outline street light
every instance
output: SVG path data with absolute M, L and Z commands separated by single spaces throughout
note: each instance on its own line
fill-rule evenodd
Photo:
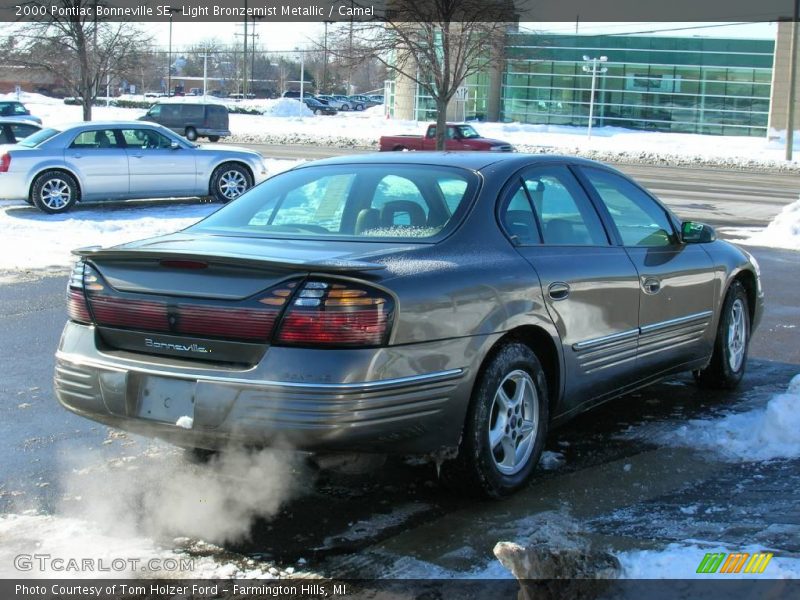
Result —
M 168 54 L 168 74 L 167 97 L 171 97 L 172 93 L 171 92 L 171 71 L 172 63 L 171 59 L 172 39 L 172 33 L 173 13 L 182 11 L 180 8 L 172 7 L 167 7 L 167 11 L 169 16 L 169 31 Z
M 300 50 L 298 47 L 294 50 L 300 54 L 300 98 L 302 102 L 304 99 L 304 64 L 305 50 Z
M 585 72 L 589 72 L 592 74 L 589 112 L 589 118 L 587 134 L 587 139 L 591 139 L 593 116 L 594 100 L 596 88 L 596 79 L 598 74 L 603 74 L 607 72 L 608 68 L 604 66 L 600 67 L 600 63 L 604 63 L 609 59 L 605 56 L 591 58 L 585 54 L 582 59 L 588 63 L 581 68 Z

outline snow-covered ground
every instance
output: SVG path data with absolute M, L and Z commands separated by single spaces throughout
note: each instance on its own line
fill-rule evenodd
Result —
M 108 246 L 173 232 L 188 226 L 220 208 L 221 204 L 192 201 L 170 204 L 161 202 L 126 205 L 115 204 L 111 209 L 100 205 L 74 210 L 61 215 L 50 215 L 31 209 L 22 201 L 0 201 L 0 229 L 4 233 L 0 239 L 0 270 L 17 270 L 67 266 L 73 261 L 71 251 L 76 248 L 95 245 Z M 303 161 L 281 160 L 265 160 L 270 175 L 286 170 Z
M 587 140 L 585 128 L 565 126 L 512 123 L 480 123 L 475 126 L 481 134 L 510 142 L 522 150 L 573 153 L 609 160 L 616 159 L 638 162 L 666 162 L 672 164 L 695 164 L 709 161 L 733 167 L 800 169 L 800 162 L 796 158 L 790 166 L 783 159 L 783 145 L 760 137 L 724 136 L 636 131 L 615 127 L 597 127 L 593 129 L 591 140 Z M 233 137 L 229 141 L 279 143 L 298 143 L 375 148 L 381 135 L 404 134 L 422 134 L 426 123 L 385 118 L 382 105 L 360 112 L 342 112 L 334 116 L 310 116 L 298 101 L 284 99 L 274 100 L 222 101 L 214 98 L 212 102 L 221 102 L 262 111 L 263 115 L 230 114 L 230 124 Z M 81 117 L 81 107 L 65 106 L 61 100 L 24 92 L 20 98 L 33 113 L 43 119 L 45 126 L 78 121 Z M 145 110 L 98 106 L 93 109 L 93 119 L 135 119 L 144 114 Z M 190 97 L 172 101 L 198 101 Z M 17 95 L 7 94 L 0 96 L 15 99 Z

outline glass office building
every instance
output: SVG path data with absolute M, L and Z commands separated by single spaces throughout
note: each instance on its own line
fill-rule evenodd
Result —
M 606 57 L 606 61 L 598 64 L 593 111 L 594 126 L 616 126 L 635 129 L 708 134 L 765 136 L 767 131 L 775 41 L 764 40 L 606 35 L 600 36 L 512 33 L 507 38 L 500 91 L 500 120 L 530 123 L 581 126 L 588 125 L 592 80 L 591 63 L 583 59 Z M 492 93 L 487 73 L 480 73 L 466 82 L 467 93 L 457 111 L 467 118 L 486 118 L 487 96 Z M 436 116 L 432 101 L 418 90 L 414 103 L 417 120 L 430 120 Z

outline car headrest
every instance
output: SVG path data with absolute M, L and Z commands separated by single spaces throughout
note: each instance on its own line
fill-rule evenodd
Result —
M 391 227 L 396 225 L 395 220 L 397 215 L 404 213 L 408 215 L 410 226 L 418 227 L 422 227 L 426 225 L 426 216 L 422 207 L 415 202 L 406 200 L 397 200 L 388 202 L 382 207 L 380 214 L 380 224 L 384 227 Z

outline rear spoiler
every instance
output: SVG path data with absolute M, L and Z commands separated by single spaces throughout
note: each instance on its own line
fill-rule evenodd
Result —
M 360 271 L 374 271 L 386 269 L 384 264 L 352 260 L 334 260 L 306 261 L 248 255 L 184 252 L 172 250 L 168 251 L 162 251 L 146 249 L 104 249 L 96 246 L 76 249 L 71 253 L 86 259 L 130 260 L 141 260 L 180 259 L 240 266 L 254 268 L 268 268 L 288 270 L 296 270 L 300 269 L 305 271 L 338 273 Z

